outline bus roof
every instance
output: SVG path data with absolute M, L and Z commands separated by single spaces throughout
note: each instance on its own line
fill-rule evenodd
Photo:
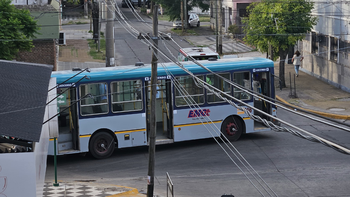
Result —
M 89 82 L 109 80 L 113 80 L 151 77 L 151 64 L 147 64 L 144 66 L 133 66 L 135 65 L 127 66 L 108 67 L 100 68 L 91 68 L 89 72 L 84 72 L 64 83 L 73 83 L 77 81 L 86 75 L 90 78 L 88 79 L 84 79 L 80 82 Z M 207 61 L 209 60 L 197 61 L 201 63 L 201 64 L 214 72 L 223 72 L 229 70 L 239 70 L 263 68 L 273 68 L 274 66 L 273 61 L 264 58 L 256 57 L 247 57 L 245 58 L 221 59 L 214 61 Z M 185 71 L 174 63 L 158 63 L 158 76 L 166 76 L 171 74 L 174 75 L 186 75 Z M 77 71 L 67 70 L 65 71 L 53 71 L 51 77 L 56 77 L 58 85 L 74 75 L 78 73 Z M 196 74 L 206 73 L 207 71 L 196 64 L 192 62 L 181 62 L 182 65 L 193 73 Z M 164 66 L 166 70 L 162 67 Z

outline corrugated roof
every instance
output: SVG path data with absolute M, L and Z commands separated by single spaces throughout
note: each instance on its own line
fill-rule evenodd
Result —
M 38 142 L 40 137 L 48 91 L 48 86 L 51 73 L 53 66 L 49 65 L 38 64 L 9 61 L 0 60 L 0 93 L 1 91 L 0 100 L 0 135 L 10 136 L 26 140 Z

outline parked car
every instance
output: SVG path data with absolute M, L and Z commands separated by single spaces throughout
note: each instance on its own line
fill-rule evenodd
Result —
M 197 14 L 193 13 L 190 13 L 188 16 L 188 27 L 199 27 L 200 25 L 200 20 Z M 179 19 L 176 19 L 173 23 L 173 27 L 178 28 L 182 27 L 182 23 L 181 19 L 177 18 Z
M 189 13 L 188 22 L 189 26 L 194 26 L 192 27 L 196 26 L 199 27 L 200 25 L 200 20 L 197 14 L 193 13 L 191 13 L 190 15 Z
M 122 7 L 123 8 L 127 8 L 128 6 L 126 0 L 122 0 L 122 5 L 121 3 Z
M 145 5 L 147 6 L 149 2 L 149 0 L 142 0 L 141 0 L 141 4 L 140 5 L 138 0 L 122 0 L 122 7 L 124 8 L 128 8 L 130 6 L 129 1 L 133 7 L 138 6 L 140 7 L 144 1 L 145 1 Z

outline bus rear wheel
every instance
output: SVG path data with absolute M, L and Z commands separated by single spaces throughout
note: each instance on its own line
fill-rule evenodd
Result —
M 221 127 L 221 133 L 230 141 L 234 141 L 238 140 L 241 136 L 243 132 L 243 126 L 242 121 L 238 118 L 233 116 L 229 116 L 231 117 L 226 118 L 223 123 Z
M 105 132 L 100 132 L 94 135 L 93 135 L 89 145 L 89 150 L 92 156 L 97 159 L 102 159 L 110 157 L 114 151 L 115 147 L 114 138 L 109 133 Z

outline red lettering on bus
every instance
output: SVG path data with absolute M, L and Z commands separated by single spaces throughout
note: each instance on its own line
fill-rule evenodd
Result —
M 209 116 L 210 109 L 209 111 L 209 109 L 205 109 L 201 110 L 202 109 L 198 110 L 191 110 L 189 111 L 188 118 L 191 118 L 205 116 Z

